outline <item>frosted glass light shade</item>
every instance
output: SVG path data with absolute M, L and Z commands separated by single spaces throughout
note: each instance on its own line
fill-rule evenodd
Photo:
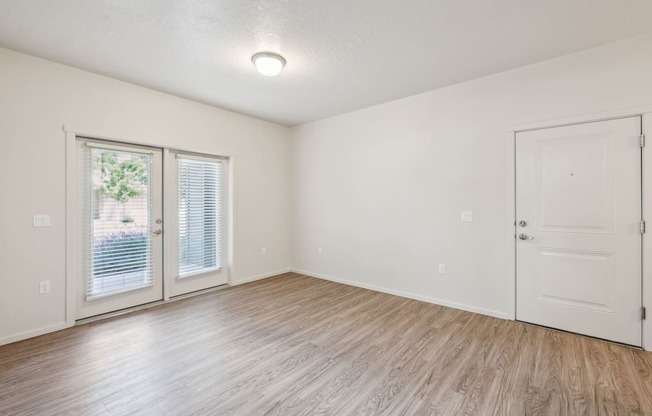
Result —
M 277 54 L 269 52 L 261 52 L 256 54 L 252 56 L 252 61 L 256 67 L 259 73 L 266 76 L 275 76 L 279 74 L 284 66 L 286 62 L 284 58 Z

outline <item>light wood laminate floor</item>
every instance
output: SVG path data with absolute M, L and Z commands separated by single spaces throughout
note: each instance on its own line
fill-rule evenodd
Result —
M 289 273 L 271 279 L 231 288 L 0 347 L 0 414 L 5 415 L 274 415 L 652 415 L 652 354 L 628 347 L 515 322 L 502 320 Z

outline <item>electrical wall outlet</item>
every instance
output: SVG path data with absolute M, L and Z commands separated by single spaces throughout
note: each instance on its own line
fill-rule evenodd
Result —
M 39 282 L 39 294 L 45 294 L 50 293 L 50 281 L 43 281 Z
M 262 248 L 261 251 L 261 255 L 264 256 L 268 253 L 267 252 L 266 248 Z
M 446 272 L 446 265 L 444 264 L 439 264 L 438 267 L 439 274 L 445 274 Z

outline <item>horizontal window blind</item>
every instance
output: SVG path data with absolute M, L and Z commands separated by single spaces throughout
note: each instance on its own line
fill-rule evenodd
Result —
M 177 158 L 178 186 L 178 227 L 177 250 L 178 277 L 182 278 L 214 270 L 221 268 L 222 244 L 222 200 L 222 163 L 218 160 L 199 159 L 179 154 Z
M 151 156 L 147 154 L 109 149 L 104 149 L 95 145 L 84 147 L 83 161 L 84 177 L 82 196 L 84 202 L 83 229 L 85 251 L 86 295 L 87 300 L 127 291 L 154 284 L 151 237 L 152 214 L 150 181 L 151 173 Z

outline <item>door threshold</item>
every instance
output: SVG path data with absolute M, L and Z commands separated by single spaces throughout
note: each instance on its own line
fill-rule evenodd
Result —
M 229 283 L 225 283 L 220 285 L 208 288 L 190 292 L 183 294 L 170 297 L 168 302 L 173 301 L 181 300 L 213 292 L 225 289 L 225 288 L 229 287 Z
M 163 299 L 148 303 L 114 311 L 81 319 L 75 321 L 75 326 L 112 318 L 128 314 L 134 312 L 186 299 L 222 290 L 230 286 L 227 284 L 223 284 L 221 285 L 172 297 L 168 300 L 163 300 Z

